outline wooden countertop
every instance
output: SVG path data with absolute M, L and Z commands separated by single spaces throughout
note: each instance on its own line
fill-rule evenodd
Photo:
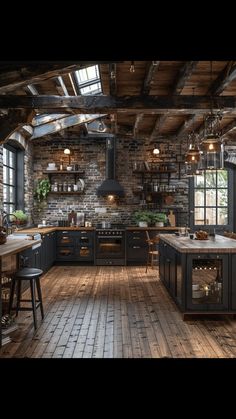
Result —
M 15 232 L 14 234 L 19 234 L 23 233 L 28 234 L 34 234 L 38 233 L 43 234 L 47 234 L 56 231 L 93 231 L 97 228 L 95 227 L 76 227 L 78 226 L 72 227 L 64 227 L 52 226 L 54 227 L 37 228 L 39 227 L 26 228 Z M 143 230 L 152 230 L 157 231 L 155 230 L 162 231 L 175 231 L 179 229 L 179 227 L 143 227 L 133 226 L 124 227 L 127 231 L 138 230 L 142 231 Z
M 144 227 L 134 226 L 133 226 L 126 227 L 126 230 L 142 230 L 140 231 L 145 230 L 143 231 L 147 230 L 151 230 L 166 231 L 175 231 L 179 230 L 180 227 L 155 227 L 157 226 L 153 227 Z
M 16 254 L 39 243 L 41 243 L 41 239 L 37 240 L 17 239 L 13 239 L 8 237 L 6 243 L 0 245 L 0 257 Z
M 207 240 L 199 240 L 191 239 L 188 237 L 177 236 L 172 234 L 160 234 L 160 239 L 164 241 L 171 246 L 181 253 L 236 253 L 236 240 L 225 237 L 224 236 L 216 235 L 214 239 L 211 238 Z
M 54 226 L 56 227 L 51 227 L 39 228 L 37 227 L 27 228 L 14 232 L 14 234 L 23 234 L 21 233 L 28 234 L 34 234 L 38 233 L 43 234 L 47 234 L 56 231 L 91 231 L 95 230 L 95 227 L 60 227 Z

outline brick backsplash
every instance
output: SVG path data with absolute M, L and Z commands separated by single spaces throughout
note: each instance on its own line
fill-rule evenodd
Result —
M 85 212 L 86 219 L 96 224 L 107 219 L 115 223 L 132 223 L 132 213 L 141 208 L 139 196 L 133 194 L 133 190 L 137 189 L 137 185 L 141 183 L 141 178 L 137 175 L 133 173 L 133 165 L 134 161 L 140 162 L 147 161 L 154 164 L 155 162 L 151 154 L 152 145 L 147 141 L 137 141 L 133 139 L 121 138 L 117 139 L 116 152 L 116 177 L 124 188 L 125 192 L 125 197 L 110 205 L 105 198 L 97 197 L 96 191 L 105 177 L 105 139 L 97 138 L 91 139 L 78 139 L 74 134 L 64 140 L 60 137 L 54 136 L 50 140 L 36 141 L 33 148 L 33 169 L 34 187 L 39 179 L 45 178 L 48 176 L 43 174 L 49 162 L 55 162 L 58 169 L 62 158 L 65 169 L 68 164 L 68 157 L 62 152 L 66 148 L 72 149 L 71 164 L 78 163 L 79 169 L 85 171 L 83 178 L 85 182 L 85 187 L 84 192 L 80 195 L 49 195 L 46 203 L 39 206 L 36 200 L 34 203 L 34 222 L 40 222 L 42 218 L 46 218 L 50 222 L 54 222 L 62 218 L 66 218 L 69 211 L 73 209 L 78 212 Z M 183 188 L 180 192 L 175 194 L 175 203 L 171 206 L 176 210 L 179 224 L 183 225 L 188 222 L 188 179 L 180 178 L 178 173 L 171 175 L 170 184 Z M 178 145 L 173 144 L 169 145 L 167 144 L 161 148 L 163 153 L 174 154 L 179 153 L 177 149 Z M 54 176 L 52 180 L 61 183 L 64 181 L 73 180 L 73 175 Z M 96 212 L 95 208 L 106 208 L 106 213 L 101 214 Z M 164 204 L 163 209 L 168 210 Z
M 73 134 L 64 140 L 58 135 L 51 136 L 50 139 L 41 139 L 34 142 L 25 141 L 25 166 L 24 170 L 25 176 L 25 210 L 29 217 L 29 223 L 39 223 L 45 217 L 49 223 L 54 222 L 62 218 L 67 218 L 68 212 L 73 209 L 78 212 L 84 212 L 87 220 L 91 221 L 94 225 L 104 220 L 108 220 L 114 223 L 132 224 L 132 212 L 145 207 L 140 204 L 139 196 L 132 193 L 141 183 L 141 176 L 133 173 L 133 165 L 135 161 L 139 163 L 146 161 L 155 164 L 155 160 L 151 153 L 153 146 L 149 141 L 121 138 L 117 138 L 116 151 L 116 177 L 124 188 L 126 196 L 113 204 L 108 203 L 106 199 L 97 196 L 96 191 L 105 178 L 105 154 L 106 140 L 99 138 L 82 139 Z M 62 159 L 65 170 L 69 161 L 68 156 L 63 153 L 64 149 L 69 147 L 72 151 L 71 164 L 77 163 L 80 170 L 84 170 L 85 189 L 81 195 L 58 195 L 49 194 L 47 201 L 39 204 L 32 196 L 38 179 L 47 178 L 47 174 L 43 174 L 49 162 L 55 162 L 58 168 Z M 184 225 L 188 223 L 188 179 L 184 179 L 180 169 L 180 178 L 178 172 L 171 175 L 170 184 L 182 189 L 175 193 L 175 201 L 171 208 L 176 210 L 178 225 Z M 165 154 L 179 154 L 178 144 L 164 143 L 161 150 Z M 54 176 L 52 180 L 60 183 L 74 179 L 72 175 Z M 2 203 L 2 147 L 0 147 L 0 203 Z M 106 208 L 106 213 L 99 213 L 95 211 L 99 208 Z M 160 208 L 156 203 L 149 208 Z M 168 212 L 168 208 L 164 204 L 163 209 Z

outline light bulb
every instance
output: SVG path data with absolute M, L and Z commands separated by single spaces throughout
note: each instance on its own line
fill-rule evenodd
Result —
M 156 146 L 153 150 L 153 154 L 156 155 L 160 154 L 160 151 Z
M 131 61 L 130 72 L 132 73 L 136 72 L 135 71 L 134 61 Z
M 210 151 L 214 150 L 214 145 L 215 144 L 211 143 L 209 145 L 209 150 L 212 150 Z
M 107 198 L 109 202 L 113 202 L 115 200 L 115 196 L 113 195 L 107 195 Z

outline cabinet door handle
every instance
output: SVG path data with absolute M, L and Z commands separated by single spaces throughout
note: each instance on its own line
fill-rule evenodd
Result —
M 134 249 L 142 248 L 140 246 L 133 246 L 133 250 Z
M 69 232 L 67 231 L 63 231 L 62 234 L 67 234 Z
M 140 237 L 133 237 L 133 240 L 140 240 Z
M 168 246 L 166 245 L 168 244 L 164 244 L 164 247 Z

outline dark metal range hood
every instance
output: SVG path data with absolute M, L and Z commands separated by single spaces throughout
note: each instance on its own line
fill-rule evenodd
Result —
M 124 197 L 124 190 L 122 186 L 120 184 L 115 178 L 115 170 L 116 156 L 115 143 L 115 139 L 114 137 L 112 138 L 106 138 L 106 179 L 97 190 L 97 195 L 100 196 L 115 195 L 119 197 Z

